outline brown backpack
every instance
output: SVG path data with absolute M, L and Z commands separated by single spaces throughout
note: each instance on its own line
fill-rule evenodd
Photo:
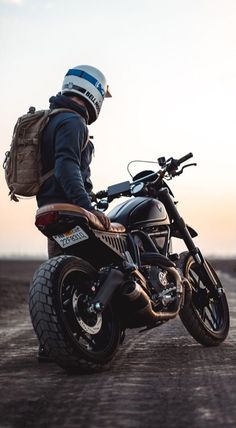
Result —
M 63 111 L 69 111 L 75 113 L 73 110 L 62 108 L 51 110 L 42 110 L 36 111 L 34 107 L 30 107 L 28 113 L 18 118 L 16 125 L 15 124 L 10 150 L 6 154 L 5 160 L 3 166 L 5 170 L 5 178 L 9 189 L 10 200 L 19 201 L 16 195 L 27 197 L 34 196 L 36 195 L 42 183 L 53 174 L 53 169 L 43 176 L 41 173 L 41 162 L 40 147 L 41 135 L 51 116 Z

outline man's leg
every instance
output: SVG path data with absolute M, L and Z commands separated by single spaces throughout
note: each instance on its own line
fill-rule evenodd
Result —
M 48 239 L 48 257 L 49 259 L 53 257 L 58 256 L 62 254 L 63 254 L 62 248 L 61 248 L 57 242 L 49 238 Z

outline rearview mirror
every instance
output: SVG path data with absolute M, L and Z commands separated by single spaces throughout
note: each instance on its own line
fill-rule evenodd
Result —
M 97 209 L 102 212 L 106 210 L 109 206 L 109 204 L 107 200 L 105 199 L 101 199 L 97 204 Z

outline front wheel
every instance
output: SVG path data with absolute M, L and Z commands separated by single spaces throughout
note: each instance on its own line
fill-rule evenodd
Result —
M 185 252 L 180 255 L 180 262 L 179 266 L 184 276 L 189 280 L 192 290 L 192 294 L 190 299 L 186 299 L 184 306 L 180 312 L 180 317 L 186 328 L 193 337 L 196 340 L 204 346 L 217 346 L 226 339 L 229 328 L 229 311 L 226 296 L 221 282 L 212 266 L 206 261 L 207 264 L 217 284 L 210 283 L 208 279 L 207 281 L 202 267 L 197 264 L 189 253 Z
M 120 341 L 120 326 L 112 305 L 108 306 L 101 314 L 89 313 L 88 308 L 90 300 L 94 297 L 97 272 L 90 264 L 83 260 L 73 256 L 59 256 L 46 261 L 35 273 L 31 287 L 29 304 L 32 323 L 41 345 L 48 351 L 50 357 L 60 366 L 69 371 L 87 370 L 95 368 L 109 362 L 113 357 Z

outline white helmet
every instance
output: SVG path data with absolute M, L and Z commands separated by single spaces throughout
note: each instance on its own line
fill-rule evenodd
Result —
M 61 93 L 64 94 L 69 93 L 78 95 L 83 98 L 86 102 L 86 106 L 88 111 L 89 117 L 89 125 L 96 120 L 100 112 L 104 97 L 111 97 L 105 77 L 97 68 L 91 66 L 85 65 L 81 65 L 70 69 L 65 76 L 62 87 Z

